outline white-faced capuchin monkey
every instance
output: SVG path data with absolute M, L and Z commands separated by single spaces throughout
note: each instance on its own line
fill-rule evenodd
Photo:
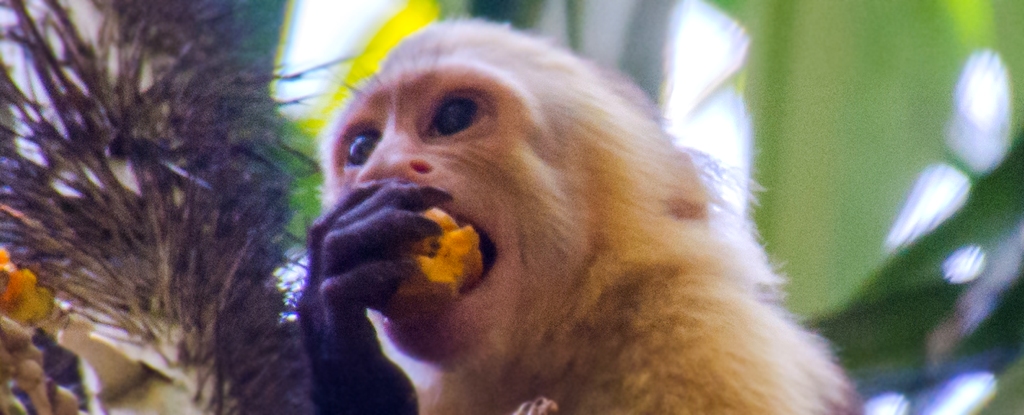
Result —
M 675 148 L 653 108 L 636 87 L 547 42 L 496 24 L 464 21 L 433 25 L 402 42 L 384 62 L 378 74 L 359 89 L 324 142 L 325 205 L 331 209 L 309 230 L 310 276 L 298 309 L 314 374 L 313 398 L 322 414 L 511 414 L 523 403 L 543 396 L 557 403 L 559 414 L 860 414 L 859 399 L 823 340 L 800 327 L 777 303 L 773 290 L 778 281 L 747 220 L 722 205 L 707 161 Z M 389 313 L 398 286 L 421 271 L 412 253 L 419 242 L 442 233 L 441 227 L 422 213 L 436 206 L 479 233 L 483 270 L 480 279 L 460 287 L 453 299 L 415 313 Z M 394 359 L 416 367 L 417 385 L 382 350 L 376 331 L 401 354 Z

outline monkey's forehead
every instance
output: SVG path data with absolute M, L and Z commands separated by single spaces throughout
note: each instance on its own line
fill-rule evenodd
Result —
M 459 21 L 439 22 L 428 26 L 404 40 L 393 50 L 391 59 L 400 59 L 419 56 L 427 57 L 449 55 L 461 53 L 472 54 L 481 59 L 496 59 L 505 60 L 511 56 L 518 60 L 528 59 L 532 56 L 558 54 L 569 54 L 567 50 L 558 48 L 545 38 L 536 37 L 514 29 L 508 25 L 476 20 L 457 20 Z
M 346 118 L 355 109 L 370 107 L 386 108 L 406 101 L 410 96 L 435 95 L 439 92 L 458 90 L 476 90 L 508 96 L 515 96 L 527 105 L 536 102 L 537 89 L 544 90 L 543 84 L 553 82 L 556 77 L 579 80 L 583 61 L 542 39 L 518 32 L 505 25 L 472 20 L 436 23 L 402 41 L 385 59 L 378 73 L 357 88 L 342 117 Z
M 656 105 L 628 77 L 612 68 L 605 68 L 575 55 L 571 50 L 555 44 L 552 40 L 516 30 L 509 25 L 476 20 L 457 20 L 432 24 L 401 42 L 386 58 L 379 72 L 367 86 L 371 89 L 392 87 L 408 79 L 431 72 L 446 72 L 453 76 L 463 71 L 489 76 L 513 90 L 540 96 L 556 92 L 564 93 L 566 89 L 574 89 L 569 85 L 589 85 L 588 89 L 607 88 L 610 94 L 619 96 L 652 118 L 660 117 Z
M 377 76 L 378 82 L 387 81 L 407 73 L 460 64 L 477 69 L 489 69 L 493 71 L 527 75 L 541 71 L 551 76 L 576 74 L 589 71 L 588 64 L 567 50 L 556 46 L 548 40 L 514 30 L 510 26 L 475 20 L 461 20 L 433 24 L 404 40 L 386 58 Z

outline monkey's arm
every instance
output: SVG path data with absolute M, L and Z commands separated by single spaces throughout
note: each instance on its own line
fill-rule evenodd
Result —
M 366 315 L 367 308 L 382 309 L 404 279 L 418 271 L 418 265 L 408 253 L 411 245 L 427 237 L 440 235 L 441 226 L 419 214 L 424 210 L 447 200 L 451 197 L 437 189 L 393 182 L 386 182 L 355 190 L 342 200 L 332 212 L 318 220 L 307 234 L 310 259 L 308 279 L 298 309 L 313 376 L 312 398 L 320 415 L 417 414 L 417 401 L 412 383 L 396 365 L 384 356 L 374 329 Z

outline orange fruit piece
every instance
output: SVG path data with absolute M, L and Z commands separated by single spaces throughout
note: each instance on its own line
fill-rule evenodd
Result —
M 479 234 L 470 226 L 459 227 L 456 221 L 444 211 L 434 208 L 424 213 L 425 217 L 434 221 L 441 225 L 443 232 L 440 236 L 428 238 L 421 242 L 412 250 L 420 267 L 421 273 L 413 276 L 402 284 L 388 306 L 388 314 L 393 316 L 434 311 L 457 297 L 461 288 L 478 280 L 483 272 L 483 262 L 479 244 Z
M 37 286 L 37 279 L 34 273 L 27 269 L 19 269 L 11 263 L 9 253 L 4 249 L 0 247 L 0 286 L 4 290 L 0 294 L 0 312 L 17 321 L 24 324 L 32 324 L 49 316 L 54 307 L 54 294 L 49 288 Z

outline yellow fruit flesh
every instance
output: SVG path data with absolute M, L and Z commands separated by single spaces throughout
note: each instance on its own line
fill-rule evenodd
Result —
M 10 260 L 8 252 L 0 247 L 0 312 L 23 324 L 32 324 L 49 316 L 54 307 L 54 293 L 46 287 L 37 286 L 37 279 L 34 273 L 27 269 L 18 269 Z
M 483 270 L 482 255 L 479 248 L 479 236 L 471 226 L 459 227 L 453 218 L 440 209 L 434 208 L 424 213 L 425 217 L 434 221 L 441 225 L 443 231 L 442 235 L 424 240 L 413 250 L 422 272 L 403 283 L 389 305 L 388 315 L 395 316 L 434 311 L 458 296 L 460 290 L 467 284 L 473 283 L 481 277 Z

